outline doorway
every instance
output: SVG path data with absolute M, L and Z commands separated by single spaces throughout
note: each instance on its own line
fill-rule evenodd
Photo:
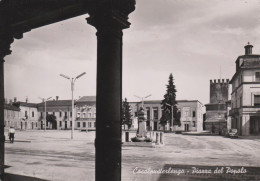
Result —
M 157 123 L 158 122 L 154 121 L 154 131 L 157 131 Z
M 189 131 L 189 124 L 184 124 L 185 128 L 185 131 Z
M 251 116 L 250 119 L 250 134 L 253 135 L 260 135 L 260 116 Z

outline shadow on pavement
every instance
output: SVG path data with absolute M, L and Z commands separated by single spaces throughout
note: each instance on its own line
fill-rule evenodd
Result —
M 5 173 L 5 181 L 46 181 L 48 180 L 40 179 L 38 178 L 25 176 L 13 174 L 7 173 Z
M 163 172 L 164 173 L 161 173 L 159 178 L 158 181 L 170 181 L 174 180 L 175 181 L 202 181 L 206 180 L 215 181 L 243 181 L 260 180 L 260 167 L 254 167 L 232 166 L 211 166 L 189 165 L 178 165 L 166 164 L 162 170 L 159 170 Z

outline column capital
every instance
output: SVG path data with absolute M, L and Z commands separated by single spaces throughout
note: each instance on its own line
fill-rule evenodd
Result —
M 0 34 L 0 59 L 2 59 L 7 55 L 11 54 L 12 51 L 10 50 L 11 44 L 12 44 L 14 40 L 13 36 L 11 32 L 5 29 L 2 29 L 1 27 Z
M 111 30 L 120 30 L 124 29 L 129 28 L 130 24 L 128 21 L 128 15 L 135 10 L 135 0 L 100 0 L 94 2 L 90 5 L 89 12 L 90 17 L 86 19 L 88 23 L 93 26 L 98 30 L 106 30 L 104 29 Z

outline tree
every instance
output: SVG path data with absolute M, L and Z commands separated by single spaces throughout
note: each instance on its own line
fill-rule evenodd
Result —
M 46 119 L 46 121 L 51 123 L 52 124 L 52 128 L 55 129 L 57 129 L 57 125 L 56 116 L 51 114 L 47 114 Z
M 131 116 L 132 118 L 131 111 L 130 107 L 129 102 L 128 103 L 126 97 L 122 104 L 121 119 L 121 124 L 123 125 L 127 125 L 129 130 L 131 126 L 132 125 L 132 121 Z
M 169 121 L 170 125 L 171 126 L 176 125 L 180 125 L 180 117 L 178 113 L 176 98 L 176 92 L 177 92 L 176 88 L 174 84 L 174 81 L 172 73 L 171 73 L 169 77 L 168 85 L 166 86 L 167 88 L 166 93 L 164 96 L 164 98 L 161 103 L 162 107 L 162 116 L 160 119 L 160 123 L 164 128 L 165 130 L 165 126 Z M 173 125 L 171 125 L 172 115 L 172 105 L 173 107 Z

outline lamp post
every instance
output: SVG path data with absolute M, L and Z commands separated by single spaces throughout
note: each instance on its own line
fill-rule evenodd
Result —
M 44 118 L 45 122 L 44 125 L 45 123 L 44 130 L 45 132 L 46 130 L 46 124 L 47 120 L 46 119 L 47 115 L 46 110 L 46 101 L 52 98 L 53 97 L 50 97 L 46 99 L 44 98 L 40 98 L 44 103 L 44 107 L 45 115 L 44 113 L 45 119 Z
M 171 107 L 171 125 L 170 129 L 172 129 L 171 131 L 173 131 L 173 109 L 173 105 L 171 105 L 167 103 L 166 104 L 166 105 Z
M 145 99 L 151 96 L 151 94 L 145 97 L 141 97 L 134 95 L 136 97 L 140 99 L 142 104 L 142 108 L 144 105 L 144 99 Z
M 74 131 L 74 100 L 73 96 L 74 88 L 75 81 L 81 77 L 82 76 L 86 74 L 86 72 L 84 72 L 82 73 L 75 78 L 71 78 L 63 74 L 60 74 L 60 76 L 61 76 L 69 80 L 70 80 L 71 84 L 72 100 L 72 124 L 71 139 L 73 139 Z

